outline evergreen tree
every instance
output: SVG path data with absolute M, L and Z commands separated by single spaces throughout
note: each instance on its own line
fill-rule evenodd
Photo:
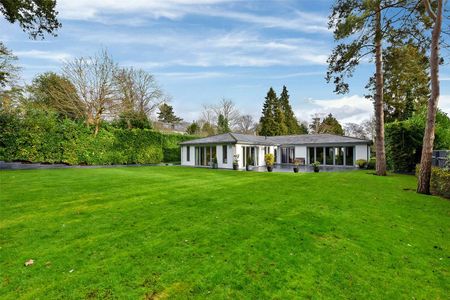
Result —
M 277 135 L 277 125 L 275 119 L 274 113 L 277 102 L 277 97 L 275 92 L 271 86 L 268 92 L 263 106 L 262 115 L 260 119 L 260 124 L 258 134 L 265 136 L 272 136 Z
M 218 120 L 217 129 L 219 134 L 231 132 L 230 128 L 229 127 L 229 123 L 228 119 L 221 114 L 220 114 L 218 118 Z
M 299 123 L 299 129 L 300 129 L 298 133 L 299 134 L 308 134 L 308 128 L 307 124 L 308 126 L 307 122 L 306 124 L 302 122 L 303 123 Z
M 188 134 L 195 135 L 199 134 L 200 130 L 200 128 L 199 124 L 195 121 L 193 122 L 187 127 L 186 131 Z
M 215 134 L 215 130 L 213 126 L 209 122 L 205 122 L 202 127 L 201 130 L 204 135 L 210 136 Z
M 335 117 L 330 113 L 322 122 L 319 127 L 319 132 L 317 133 L 324 133 L 340 135 L 344 135 L 344 131 L 342 127 Z
M 168 123 L 172 125 L 172 127 L 182 121 L 182 119 L 176 116 L 173 111 L 173 107 L 165 103 L 163 103 L 159 108 L 160 112 L 158 114 L 158 119 L 162 122 Z
M 288 134 L 288 128 L 286 124 L 286 119 L 281 102 L 277 99 L 275 103 L 274 110 L 274 114 L 275 128 L 274 135 L 284 135 Z
M 284 121 L 285 124 L 287 128 L 287 130 L 286 134 L 292 135 L 293 134 L 298 134 L 302 133 L 300 126 L 296 117 L 289 102 L 289 95 L 286 86 L 283 86 L 283 88 L 279 101 L 281 105 L 285 120 Z

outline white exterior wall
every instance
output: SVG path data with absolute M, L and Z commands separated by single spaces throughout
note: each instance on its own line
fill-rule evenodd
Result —
M 368 161 L 370 159 L 369 154 L 369 146 L 367 145 L 356 145 L 355 148 L 355 159 L 354 163 L 356 166 L 356 160 L 361 159 L 367 160 Z
M 195 164 L 195 147 L 193 146 L 183 145 L 185 146 L 181 146 L 181 165 L 192 166 L 196 165 Z M 190 159 L 188 162 L 187 157 L 187 147 L 190 147 Z
M 226 145 L 227 157 L 227 161 L 225 164 L 223 161 L 223 144 L 219 145 L 217 145 L 216 151 L 218 163 L 218 167 L 221 168 L 232 168 L 233 162 L 233 148 L 234 146 L 230 144 L 231 145 Z
M 307 162 L 307 147 L 305 146 L 295 146 L 295 158 L 304 158 L 305 160 L 305 165 Z

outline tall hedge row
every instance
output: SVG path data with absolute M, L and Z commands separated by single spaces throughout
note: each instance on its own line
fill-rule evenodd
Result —
M 385 129 L 385 136 L 386 152 L 388 168 L 396 172 L 401 172 L 414 173 L 415 165 L 420 162 L 425 124 L 425 115 L 422 113 L 416 115 L 409 119 L 404 121 L 398 121 L 386 124 Z M 444 113 L 438 112 L 437 117 L 435 134 L 434 149 L 442 149 L 440 150 L 450 149 L 450 118 Z
M 60 119 L 55 113 L 38 110 L 29 110 L 20 115 L 0 113 L 0 160 L 9 161 L 24 161 L 35 162 L 97 165 L 120 164 L 150 164 L 164 162 L 180 162 L 179 142 L 195 138 L 188 135 L 163 133 L 145 129 L 132 129 L 132 130 L 117 128 L 105 123 L 97 136 L 92 135 L 92 130 L 84 124 L 68 119 Z

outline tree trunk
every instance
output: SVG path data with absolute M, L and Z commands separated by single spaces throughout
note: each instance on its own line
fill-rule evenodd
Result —
M 421 162 L 419 174 L 417 192 L 424 194 L 430 194 L 430 186 L 432 162 L 432 153 L 435 135 L 435 122 L 440 92 L 439 79 L 439 46 L 442 22 L 442 12 L 443 0 L 438 0 L 437 12 L 433 28 L 430 59 L 431 94 L 428 102 L 426 126 L 423 140 L 423 144 L 421 158 Z
M 382 47 L 381 42 L 382 38 L 381 27 L 381 11 L 380 4 L 378 1 L 377 13 L 376 11 L 375 22 L 376 22 L 375 27 L 375 51 L 376 73 L 375 75 L 376 79 L 375 104 L 376 134 L 375 142 L 376 148 L 376 174 L 380 176 L 386 176 L 386 160 L 384 138 L 384 118 L 383 95 L 383 81 L 382 58 Z

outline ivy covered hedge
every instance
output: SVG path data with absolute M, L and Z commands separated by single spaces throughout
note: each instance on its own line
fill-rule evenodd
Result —
M 0 160 L 9 161 L 20 161 L 50 163 L 65 163 L 73 165 L 145 164 L 150 164 L 164 162 L 180 162 L 180 153 L 178 143 L 196 137 L 179 134 L 162 133 L 146 129 L 125 129 L 114 127 L 106 122 L 96 137 L 92 134 L 92 130 L 84 124 L 68 119 L 62 119 L 52 112 L 45 112 L 41 110 L 28 110 L 19 116 L 14 114 L 0 113 Z
M 403 121 L 397 121 L 389 123 L 385 126 L 385 135 L 386 153 L 388 168 L 394 172 L 409 173 L 414 173 L 415 165 L 420 162 L 425 124 L 425 115 L 422 113 L 414 116 L 410 119 Z M 450 118 L 444 113 L 438 112 L 437 117 L 435 134 L 434 149 L 450 149 Z

